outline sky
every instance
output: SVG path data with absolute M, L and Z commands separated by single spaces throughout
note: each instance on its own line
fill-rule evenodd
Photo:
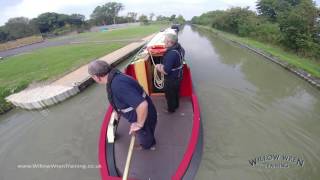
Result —
M 120 12 L 120 15 L 125 15 L 129 12 L 137 12 L 139 15 L 142 14 L 148 15 L 153 12 L 155 16 L 160 15 L 171 16 L 172 14 L 181 15 L 188 20 L 194 16 L 198 16 L 205 12 L 213 10 L 223 10 L 231 7 L 238 6 L 244 7 L 249 6 L 251 10 L 255 10 L 255 5 L 257 0 L 153 0 L 113 0 L 109 1 L 103 0 L 0 0 L 0 26 L 4 25 L 9 18 L 23 16 L 31 19 L 38 16 L 40 14 L 46 12 L 54 12 L 68 14 L 79 13 L 85 15 L 88 20 L 95 7 L 111 1 L 120 2 L 125 6 L 124 10 Z M 317 5 L 320 5 L 320 0 L 316 0 Z

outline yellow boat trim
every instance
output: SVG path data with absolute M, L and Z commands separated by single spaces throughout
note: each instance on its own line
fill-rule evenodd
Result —
M 139 82 L 139 83 L 144 89 L 147 94 L 149 94 L 148 87 L 148 83 L 146 75 L 145 61 L 138 61 L 134 63 L 135 74 L 138 82 Z

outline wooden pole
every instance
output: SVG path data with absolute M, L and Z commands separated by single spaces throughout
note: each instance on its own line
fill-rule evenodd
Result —
M 132 154 L 135 141 L 135 136 L 134 133 L 131 137 L 131 139 L 130 143 L 127 157 L 125 167 L 123 176 L 122 180 L 127 180 L 129 171 L 129 169 L 131 161 Z

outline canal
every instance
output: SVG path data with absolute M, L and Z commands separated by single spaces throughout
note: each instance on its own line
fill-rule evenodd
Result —
M 306 82 L 275 64 L 247 50 L 219 38 L 204 30 L 186 26 L 179 35 L 179 40 L 186 50 L 186 59 L 191 68 L 194 86 L 200 101 L 202 122 L 204 130 L 204 149 L 201 164 L 196 179 L 244 179 L 248 180 L 265 179 L 317 179 L 320 175 L 320 92 Z M 86 90 L 65 102 L 41 111 L 27 111 L 16 109 L 0 117 L 0 180 L 22 179 L 39 180 L 68 179 L 95 180 L 100 178 L 99 168 L 25 168 L 21 165 L 44 164 L 65 164 L 98 165 L 98 141 L 102 120 L 107 106 L 104 86 L 93 85 Z M 281 157 L 275 161 L 267 158 L 277 155 Z M 289 167 L 271 167 L 283 163 Z M 304 162 L 301 166 L 296 159 Z M 282 160 L 284 156 L 292 159 Z

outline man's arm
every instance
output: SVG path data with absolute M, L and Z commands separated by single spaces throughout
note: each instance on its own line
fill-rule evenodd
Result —
M 170 74 L 172 68 L 173 68 L 177 58 L 179 58 L 177 53 L 170 51 L 172 52 L 167 52 L 169 53 L 165 55 L 163 62 L 163 64 L 158 64 L 156 65 L 156 69 L 160 72 L 166 75 Z
M 137 122 L 131 124 L 130 130 L 129 133 L 130 134 L 135 131 L 137 131 L 143 127 L 147 117 L 148 111 L 148 102 L 145 100 L 139 104 L 136 109 L 137 118 Z

